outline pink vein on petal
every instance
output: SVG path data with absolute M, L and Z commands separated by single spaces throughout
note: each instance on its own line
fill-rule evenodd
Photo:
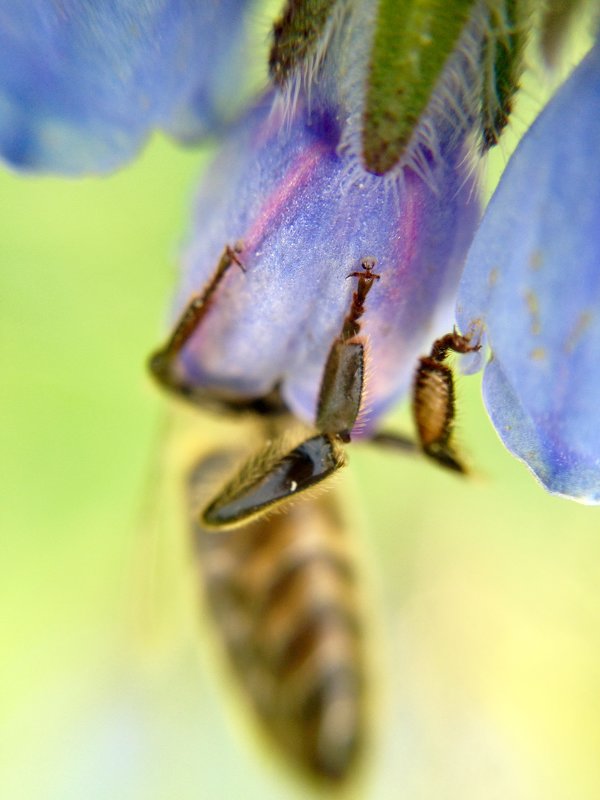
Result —
M 256 251 L 260 246 L 263 240 L 273 228 L 276 219 L 289 208 L 291 200 L 308 181 L 314 169 L 326 151 L 325 146 L 318 144 L 303 152 L 302 156 L 293 163 L 284 180 L 280 182 L 277 189 L 267 201 L 261 213 L 244 237 L 245 248 L 251 251 Z

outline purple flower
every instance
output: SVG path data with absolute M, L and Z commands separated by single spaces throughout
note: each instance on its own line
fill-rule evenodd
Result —
M 368 433 L 408 386 L 415 360 L 452 321 L 450 313 L 463 260 L 477 221 L 479 208 L 472 159 L 473 142 L 491 78 L 481 53 L 494 41 L 499 65 L 512 37 L 510 27 L 492 29 L 510 5 L 476 5 L 397 164 L 383 176 L 368 173 L 363 167 L 363 125 L 379 8 L 372 0 L 336 4 L 308 57 L 294 62 L 294 48 L 286 52 L 294 66 L 278 102 L 265 101 L 224 134 L 223 149 L 202 185 L 183 268 L 175 313 L 210 280 L 224 246 L 242 242 L 244 269 L 229 270 L 206 318 L 181 355 L 180 372 L 199 387 L 235 398 L 261 397 L 277 386 L 293 413 L 312 422 L 325 358 L 348 310 L 354 285 L 347 277 L 365 257 L 375 258 L 380 279 L 369 294 L 363 329 L 369 343 L 369 413 L 362 429 Z M 485 404 L 507 448 L 526 462 L 550 491 L 590 502 L 600 502 L 600 425 L 595 358 L 600 346 L 598 269 L 599 239 L 600 57 L 597 46 L 547 107 L 513 156 L 469 254 L 456 315 L 462 330 L 482 329 L 493 354 L 484 376 Z M 236 85 L 248 57 L 244 45 L 250 1 L 118 0 L 103 4 L 9 0 L 0 10 L 0 155 L 17 169 L 74 173 L 111 170 L 133 156 L 152 130 L 160 128 L 187 142 L 224 126 L 238 112 Z M 492 107 L 487 119 L 503 116 Z
M 296 98 L 307 96 L 313 108 L 324 108 L 337 127 L 339 152 L 357 167 L 358 180 L 361 173 L 359 166 L 366 163 L 363 134 L 370 109 L 368 103 L 369 88 L 373 80 L 372 72 L 375 42 L 381 9 L 375 0 L 352 0 L 344 4 L 340 3 L 331 14 L 320 39 L 309 56 L 291 69 L 281 89 L 281 101 L 286 112 L 293 108 Z M 481 111 L 481 99 L 485 77 L 482 65 L 482 50 L 486 36 L 493 37 L 491 20 L 485 7 L 477 7 L 466 16 L 466 21 L 434 84 L 422 111 L 417 113 L 409 100 L 409 107 L 405 112 L 412 122 L 412 133 L 397 160 L 386 158 L 387 168 L 373 172 L 387 172 L 393 165 L 408 166 L 427 180 L 447 153 L 461 149 L 468 135 L 474 139 Z M 443 41 L 430 39 L 437 18 L 442 19 L 449 11 L 435 11 L 430 7 L 418 9 L 416 2 L 403 29 L 398 32 L 398 50 L 405 51 L 404 69 L 411 61 L 410 82 L 418 84 L 432 68 L 427 56 L 444 46 Z M 377 106 L 379 118 L 383 118 L 380 147 L 384 150 L 391 145 L 385 137 L 394 139 L 395 127 L 400 121 L 397 109 Z M 397 86 L 398 95 L 409 95 L 405 87 Z M 423 25 L 422 40 L 418 32 Z M 461 8 L 458 19 L 465 13 Z
M 185 258 L 175 314 L 210 281 L 224 247 L 241 242 L 243 269 L 230 270 L 217 291 L 208 314 L 182 353 L 180 378 L 208 392 L 238 400 L 263 397 L 278 387 L 289 409 L 305 422 L 314 422 L 319 389 L 327 355 L 349 309 L 355 282 L 347 278 L 367 258 L 374 259 L 381 278 L 368 296 L 361 332 L 368 338 L 367 414 L 361 414 L 355 433 L 371 433 L 379 418 L 407 390 L 419 355 L 428 351 L 434 338 L 452 326 L 451 310 L 463 261 L 481 210 L 469 147 L 476 126 L 480 77 L 475 66 L 484 28 L 478 15 L 464 32 L 403 158 L 384 176 L 371 174 L 363 168 L 356 130 L 365 94 L 359 74 L 367 69 L 368 45 L 374 34 L 374 4 L 360 0 L 345 16 L 334 15 L 335 28 L 327 33 L 328 46 L 318 47 L 311 63 L 300 68 L 270 111 L 267 100 L 228 135 L 218 158 L 206 176 L 197 202 L 193 234 Z
M 470 250 L 458 298 L 457 317 L 462 330 L 481 329 L 491 350 L 491 359 L 486 368 L 483 388 L 486 407 L 506 447 L 526 464 L 549 491 L 588 503 L 600 503 L 600 42 L 592 50 L 549 103 L 519 145 L 507 167 Z
M 194 233 L 185 256 L 176 312 L 209 281 L 225 245 L 242 242 L 241 260 L 246 270 L 230 269 L 220 286 L 208 314 L 183 352 L 183 376 L 198 386 L 235 398 L 262 397 L 278 385 L 289 408 L 308 423 L 315 420 L 317 395 L 327 354 L 348 312 L 355 282 L 347 279 L 365 257 L 374 258 L 381 277 L 368 296 L 362 331 L 368 338 L 368 416 L 361 420 L 366 433 L 408 386 L 418 355 L 427 349 L 435 335 L 451 325 L 451 308 L 463 260 L 479 215 L 479 205 L 464 146 L 456 146 L 442 158 L 431 159 L 429 181 L 405 167 L 384 178 L 363 172 L 359 180 L 355 161 L 337 154 L 338 130 L 325 111 L 309 113 L 301 96 L 283 128 L 279 111 L 269 112 L 268 102 L 255 110 L 227 137 L 221 153 L 206 176 L 196 207 Z
M 195 231 L 184 259 L 178 310 L 209 281 L 224 247 L 242 240 L 245 273 L 235 268 L 226 275 L 208 316 L 183 353 L 181 369 L 200 388 L 242 398 L 263 396 L 277 385 L 290 409 L 305 421 L 314 421 L 316 400 L 326 357 L 348 311 L 355 281 L 347 279 L 365 257 L 375 258 L 381 279 L 369 296 L 363 329 L 369 343 L 369 418 L 360 420 L 367 432 L 408 386 L 417 356 L 428 349 L 432 339 L 451 324 L 451 311 L 461 266 L 480 212 L 467 144 L 475 122 L 475 105 L 464 97 L 477 94 L 476 36 L 469 30 L 447 69 L 406 157 L 385 177 L 370 175 L 361 165 L 356 128 L 364 99 L 358 75 L 368 67 L 368 47 L 374 32 L 374 4 L 361 0 L 340 16 L 336 11 L 327 47 L 320 48 L 317 83 L 296 82 L 292 102 L 260 105 L 226 134 L 222 152 L 205 179 L 196 210 Z M 195 138 L 233 115 L 226 93 L 239 77 L 245 55 L 242 46 L 247 1 L 225 0 L 218 4 L 188 0 L 137 2 L 118 0 L 100 6 L 66 0 L 62 4 L 13 3 L 0 12 L 0 152 L 12 165 L 25 169 L 73 173 L 111 170 L 133 155 L 153 128 L 162 128 L 183 139 Z
M 231 120 L 239 106 L 240 73 L 247 57 L 244 39 L 248 0 L 221 0 L 217 3 L 194 0 L 112 0 L 96 3 L 89 0 L 63 0 L 59 2 L 9 0 L 0 7 L 0 156 L 18 169 L 70 173 L 110 171 L 134 156 L 151 131 L 158 127 L 184 141 L 193 140 Z

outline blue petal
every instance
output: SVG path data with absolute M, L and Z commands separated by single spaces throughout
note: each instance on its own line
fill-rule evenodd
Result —
M 162 128 L 185 140 L 197 137 L 232 117 L 243 55 L 242 43 L 248 0 L 223 0 L 216 2 L 193 0 L 114 0 L 96 3 L 89 0 L 26 0 L 9 0 L 0 7 L 0 155 L 16 168 L 76 174 L 89 171 L 107 172 L 133 156 L 153 128 Z
M 540 115 L 515 152 L 492 199 L 468 257 L 457 306 L 457 317 L 462 330 L 483 327 L 493 355 L 484 377 L 484 397 L 490 416 L 507 448 L 525 462 L 549 491 L 585 502 L 600 503 L 600 169 L 600 43 L 596 45 Z
M 265 108 L 258 109 L 230 136 L 204 182 L 197 204 L 195 230 L 186 255 L 176 311 L 180 312 L 192 294 L 199 292 L 211 277 L 224 246 L 241 240 L 244 247 L 241 257 L 246 270 L 230 269 L 220 286 L 207 317 L 184 351 L 182 368 L 195 385 L 245 398 L 263 396 L 279 384 L 290 409 L 305 421 L 314 421 L 318 392 L 326 357 L 349 308 L 356 281 L 347 279 L 365 257 L 375 257 L 381 278 L 368 295 L 362 332 L 368 338 L 368 418 L 362 419 L 365 433 L 408 386 L 418 355 L 428 351 L 434 335 L 448 329 L 460 268 L 479 215 L 479 205 L 462 147 L 436 166 L 437 191 L 409 169 L 392 179 L 357 173 L 336 150 L 337 138 L 313 109 L 311 125 L 306 122 L 305 109 L 301 100 L 289 125 L 281 129 L 281 117 Z

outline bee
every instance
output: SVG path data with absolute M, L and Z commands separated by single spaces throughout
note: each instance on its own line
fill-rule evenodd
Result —
M 342 513 L 333 492 L 293 504 L 280 513 L 260 516 L 246 524 L 217 534 L 204 526 L 199 512 L 206 485 L 227 461 L 227 454 L 219 452 L 203 460 L 189 473 L 188 488 L 191 523 L 207 605 L 238 683 L 267 734 L 291 763 L 313 778 L 335 784 L 346 779 L 357 762 L 364 745 L 366 675 L 364 625 L 357 568 Z
M 267 444 L 243 463 L 235 452 L 216 451 L 196 464 L 188 477 L 187 488 L 193 536 L 199 558 L 206 601 L 237 679 L 263 726 L 289 762 L 308 775 L 336 783 L 344 782 L 359 763 L 365 740 L 367 684 L 364 627 L 357 570 L 342 515 L 333 495 L 316 492 L 347 463 L 346 449 L 360 416 L 366 393 L 366 339 L 360 327 L 369 295 L 380 279 L 374 258 L 365 257 L 347 277 L 357 282 L 340 331 L 329 347 L 319 391 L 314 428 L 298 425 L 276 388 L 266 398 L 230 398 L 183 378 L 177 362 L 183 348 L 205 319 L 225 274 L 235 266 L 244 272 L 242 241 L 225 248 L 212 276 L 202 291 L 189 301 L 166 344 L 152 355 L 148 366 L 162 387 L 194 404 L 219 411 L 250 414 L 261 420 Z M 393 433 L 375 433 L 372 440 L 401 449 L 418 450 L 444 467 L 465 472 L 453 445 L 454 401 L 453 374 L 445 362 L 449 351 L 464 352 L 479 349 L 455 331 L 435 342 L 430 354 L 419 361 L 413 387 L 413 406 L 419 444 Z M 230 472 L 230 477 L 213 497 L 205 497 L 215 475 Z

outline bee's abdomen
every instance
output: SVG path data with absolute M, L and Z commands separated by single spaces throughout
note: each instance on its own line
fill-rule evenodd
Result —
M 299 766 L 314 775 L 340 781 L 347 776 L 355 762 L 363 736 L 363 700 L 364 670 L 360 616 L 356 595 L 354 570 L 341 524 L 329 498 L 307 499 L 278 515 L 256 521 L 235 531 L 207 532 L 197 527 L 201 564 L 208 604 L 220 631 L 227 652 L 243 688 L 259 716 L 281 748 Z

